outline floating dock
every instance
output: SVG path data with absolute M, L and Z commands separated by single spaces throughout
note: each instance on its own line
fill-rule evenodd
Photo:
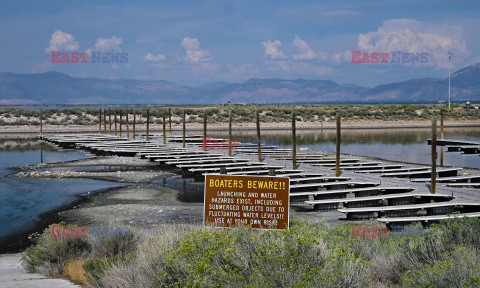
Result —
M 177 135 L 167 137 L 167 144 L 163 144 L 162 137 L 151 137 L 149 142 L 143 139 L 133 140 L 104 134 L 86 135 L 65 135 L 41 136 L 41 139 L 65 149 L 81 149 L 96 155 L 113 155 L 148 159 L 161 167 L 172 168 L 184 177 L 191 177 L 203 182 L 205 174 L 219 174 L 221 169 L 229 175 L 276 175 L 290 178 L 290 196 L 292 205 L 307 205 L 316 210 L 335 210 L 345 214 L 345 219 L 353 220 L 376 219 L 386 224 L 420 222 L 424 224 L 454 217 L 480 217 L 480 175 L 464 175 L 462 168 L 443 168 L 437 170 L 437 194 L 431 194 L 427 185 L 430 180 L 431 171 L 429 166 L 408 164 L 379 160 L 366 160 L 360 156 L 342 155 L 340 162 L 341 176 L 335 178 L 335 157 L 329 153 L 313 151 L 296 151 L 296 159 L 297 167 L 292 167 L 292 150 L 270 145 L 261 147 L 262 158 L 260 162 L 257 153 L 258 143 L 237 143 L 232 146 L 234 155 L 228 155 L 228 140 L 219 138 L 213 139 L 215 143 L 227 143 L 219 147 L 207 146 L 204 151 L 205 144 L 201 136 L 191 136 L 184 138 Z M 470 142 L 454 143 L 454 140 L 437 140 L 437 144 L 452 145 L 477 145 Z M 185 149 L 182 142 L 186 143 Z

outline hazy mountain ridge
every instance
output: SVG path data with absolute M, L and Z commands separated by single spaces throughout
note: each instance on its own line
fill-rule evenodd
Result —
M 330 103 L 361 102 L 370 103 L 407 102 L 430 103 L 448 99 L 448 79 L 429 78 L 413 79 L 402 82 L 380 85 L 371 89 L 351 84 L 341 85 L 329 80 L 316 80 L 298 79 L 294 80 L 274 79 L 262 79 L 254 78 L 241 83 L 216 82 L 194 88 L 163 80 L 151 81 L 120 79 L 77 78 L 58 72 L 51 72 L 35 74 L 16 74 L 4 71 L 0 76 L 0 104 L 139 104 L 170 104 L 233 103 L 291 103 L 295 102 L 318 103 L 326 102 Z M 451 75 L 451 86 L 452 100 L 480 100 L 480 63 L 475 65 L 461 69 Z

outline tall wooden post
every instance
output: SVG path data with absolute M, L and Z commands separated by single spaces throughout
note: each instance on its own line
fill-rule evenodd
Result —
M 104 121 L 104 134 L 107 134 L 107 119 L 106 114 L 106 110 L 104 107 L 103 111 Z
M 437 123 L 437 119 L 436 117 L 432 117 L 432 127 L 431 152 L 431 160 L 432 164 L 431 169 L 431 194 L 435 194 L 436 190 L 436 161 L 437 157 L 436 146 L 436 137 Z
M 117 111 L 118 110 L 114 109 L 114 120 L 115 132 L 115 136 L 117 136 Z
M 163 144 L 166 144 L 166 122 L 165 124 L 166 119 L 165 114 L 165 110 L 163 113 L 162 125 L 163 123 Z
M 203 150 L 206 151 L 207 149 L 207 112 L 205 108 L 203 115 Z
M 147 109 L 147 118 L 146 133 L 146 139 L 148 142 L 149 138 L 149 128 L 150 116 L 149 109 Z
M 337 113 L 336 126 L 336 177 L 339 177 L 340 175 L 340 158 L 341 138 L 341 116 L 340 112 Z
M 132 110 L 133 116 L 133 125 L 132 138 L 135 139 L 136 133 L 135 129 L 136 127 L 136 116 L 135 109 Z
M 108 115 L 109 119 L 108 123 L 109 121 L 109 134 L 112 135 L 112 127 L 111 114 L 111 110 L 109 107 L 108 111 Z
M 122 113 L 123 109 L 120 109 L 119 116 L 119 135 L 121 138 L 122 134 Z
M 258 161 L 260 162 L 262 161 L 261 150 L 261 141 L 260 124 L 259 115 L 259 111 L 257 108 L 256 113 L 256 125 L 257 131 L 258 149 Z
M 171 122 L 172 124 L 171 117 L 171 108 L 168 109 L 169 121 L 169 132 L 171 133 L 172 131 L 172 127 Z
M 39 118 L 40 122 L 40 134 L 44 133 L 43 132 L 43 111 L 41 107 L 40 112 L 40 120 Z
M 183 110 L 183 148 L 185 148 L 186 142 L 186 129 L 185 110 Z
M 292 110 L 292 149 L 293 168 L 294 169 L 298 168 L 297 167 L 296 160 L 296 119 L 295 112 Z
M 41 143 L 40 141 L 40 147 L 41 149 L 40 148 L 41 152 L 41 164 L 43 164 L 43 139 Z
M 102 111 L 103 110 L 99 109 L 99 134 L 101 134 L 102 117 Z
M 127 134 L 127 138 L 128 140 L 130 135 L 129 128 L 129 112 L 127 108 L 126 113 L 126 122 Z
M 441 116 L 440 120 L 441 126 L 441 138 L 443 141 L 444 137 L 444 120 L 443 109 L 441 109 L 440 112 L 440 116 Z M 440 166 L 444 166 L 444 146 L 441 146 L 440 164 Z
M 232 112 L 230 108 L 229 113 L 229 145 L 228 150 L 229 148 L 228 152 L 229 150 L 229 156 L 232 156 Z
M 444 137 L 444 120 L 443 109 L 441 109 L 440 112 L 440 116 L 441 116 L 440 120 L 441 128 L 441 138 L 443 141 Z

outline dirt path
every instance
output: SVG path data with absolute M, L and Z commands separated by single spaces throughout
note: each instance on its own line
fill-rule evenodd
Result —
M 77 285 L 76 285 L 67 280 L 61 279 L 50 279 L 43 275 L 39 274 L 32 274 L 28 273 L 21 267 L 20 262 L 21 254 L 5 254 L 0 256 L 0 286 L 5 288 L 22 287 L 42 288 L 73 287 L 82 287 Z

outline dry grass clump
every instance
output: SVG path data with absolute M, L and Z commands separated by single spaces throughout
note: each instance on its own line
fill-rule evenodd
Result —
M 82 266 L 84 263 L 84 261 L 80 259 L 75 259 L 68 262 L 67 261 L 65 272 L 66 270 L 66 276 L 74 282 L 80 284 L 84 284 L 88 281 L 85 275 L 85 271 Z
M 25 252 L 24 261 L 29 271 L 42 271 L 54 276 L 67 274 L 74 278 L 85 274 L 88 287 L 295 287 L 480 287 L 480 219 L 454 219 L 432 226 L 427 233 L 405 237 L 397 237 L 390 233 L 388 237 L 365 238 L 351 237 L 351 226 L 341 225 L 331 228 L 323 223 L 309 224 L 305 222 L 291 221 L 290 230 L 275 231 L 256 230 L 246 227 L 234 229 L 211 229 L 189 225 L 160 226 L 155 235 L 138 235 L 110 241 L 96 239 L 83 242 L 48 240 L 44 234 L 38 244 Z M 78 268 L 82 261 L 86 262 L 82 265 L 84 273 Z

